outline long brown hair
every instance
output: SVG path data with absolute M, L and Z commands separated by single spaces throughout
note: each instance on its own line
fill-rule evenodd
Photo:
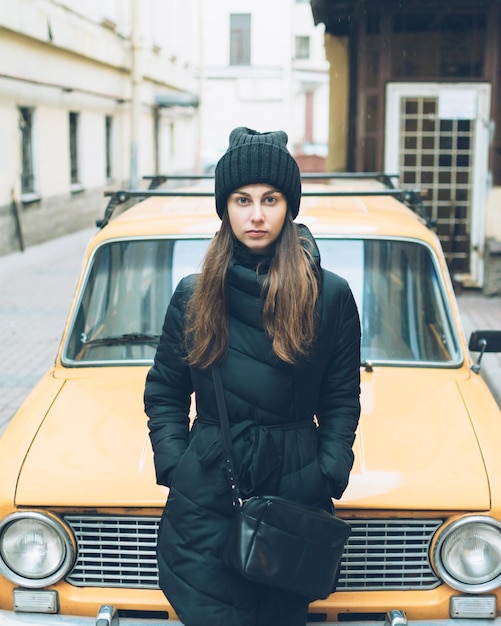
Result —
M 318 270 L 314 263 L 308 240 L 303 243 L 288 212 L 282 231 L 275 245 L 275 252 L 263 288 L 264 303 L 263 320 L 265 331 L 271 339 L 274 352 L 283 361 L 294 364 L 299 356 L 306 355 L 315 337 L 315 304 L 319 293 Z M 197 286 L 187 308 L 186 338 L 187 358 L 189 364 L 203 369 L 222 359 L 227 352 L 229 340 L 229 325 L 226 295 L 226 273 L 234 252 L 234 238 L 226 211 L 220 229 L 214 238 L 207 252 Z

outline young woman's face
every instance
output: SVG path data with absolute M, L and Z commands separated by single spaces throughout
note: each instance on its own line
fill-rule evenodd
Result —
M 229 221 L 235 237 L 254 254 L 266 255 L 271 253 L 274 243 L 280 234 L 287 214 L 287 203 L 284 195 L 274 187 L 266 184 L 251 184 L 235 190 L 228 198 L 227 207 Z

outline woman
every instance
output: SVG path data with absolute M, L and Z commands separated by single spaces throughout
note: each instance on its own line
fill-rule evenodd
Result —
M 171 299 L 154 363 L 146 380 L 145 403 L 158 483 L 171 488 L 159 530 L 158 561 L 161 587 L 185 626 L 305 626 L 308 602 L 305 598 L 241 579 L 222 565 L 219 556 L 234 515 L 229 484 L 224 465 L 217 405 L 210 369 L 219 363 L 231 425 L 234 455 L 243 496 L 273 494 L 332 510 L 332 497 L 339 499 L 346 487 L 353 460 L 352 447 L 359 417 L 360 327 L 356 304 L 345 280 L 321 268 L 317 246 L 307 228 L 293 222 L 299 211 L 301 188 L 299 168 L 287 149 L 287 135 L 281 131 L 261 133 L 242 127 L 231 132 L 228 150 L 218 162 L 215 173 L 216 211 L 223 222 L 205 258 L 201 274 L 183 278 Z M 197 418 L 190 432 L 188 417 L 191 392 L 196 391 Z

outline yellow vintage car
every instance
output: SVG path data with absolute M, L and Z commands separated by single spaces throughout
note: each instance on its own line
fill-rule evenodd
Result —
M 420 209 L 418 195 L 364 177 L 324 175 L 303 180 L 303 198 L 298 221 L 306 224 L 316 236 L 324 266 L 345 277 L 351 284 L 362 319 L 362 414 L 355 445 L 355 464 L 348 489 L 336 506 L 339 516 L 348 521 L 353 530 L 343 555 L 337 593 L 310 606 L 310 622 L 401 625 L 414 622 L 445 625 L 458 618 L 461 624 L 501 623 L 501 413 L 468 353 L 444 256 L 437 238 Z M 100 227 L 88 247 L 55 364 L 34 389 L 0 440 L 0 626 L 98 626 L 180 624 L 159 588 L 155 551 L 158 526 L 168 491 L 156 485 L 142 397 L 145 377 L 153 358 L 169 298 L 180 277 L 197 270 L 210 239 L 219 227 L 211 186 L 194 180 L 186 187 L 113 192 Z M 501 350 L 501 331 L 476 331 L 469 346 L 480 353 Z M 130 207 L 113 216 L 117 207 Z

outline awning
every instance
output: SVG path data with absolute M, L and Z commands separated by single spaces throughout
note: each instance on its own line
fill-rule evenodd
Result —
M 349 35 L 351 27 L 363 13 L 370 9 L 383 8 L 394 14 L 408 11 L 415 8 L 440 15 L 444 15 L 459 10 L 473 11 L 486 10 L 489 4 L 487 0 L 444 0 L 437 6 L 436 0 L 409 0 L 398 2 L 394 0 L 311 0 L 311 8 L 315 24 L 324 23 L 326 32 L 336 36 L 345 36 Z
M 352 17 L 360 3 L 356 0 L 311 0 L 311 5 L 314 22 L 316 24 L 324 23 L 326 32 L 339 36 L 347 35 Z
M 170 92 L 172 93 L 160 94 L 155 95 L 155 103 L 159 108 L 168 107 L 199 107 L 199 97 L 195 94 L 187 92 Z

